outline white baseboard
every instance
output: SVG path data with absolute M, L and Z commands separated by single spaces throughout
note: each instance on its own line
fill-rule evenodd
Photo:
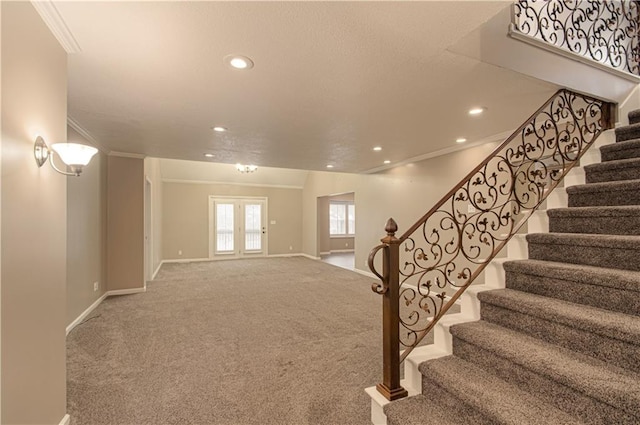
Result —
M 159 268 L 160 268 L 162 264 L 175 263 L 184 263 L 197 262 L 201 262 L 214 261 L 214 259 L 212 258 L 193 258 L 191 259 L 166 259 L 161 261 Z M 236 258 L 235 256 L 234 259 Z
M 321 260 L 321 258 L 319 257 L 315 257 L 305 253 L 302 253 L 298 255 L 304 257 L 314 260 Z
M 83 312 L 70 324 L 66 328 L 66 335 L 67 335 L 93 311 L 108 295 L 108 292 L 106 292 L 93 303 Z
M 271 254 L 266 257 L 271 258 L 289 258 L 293 257 L 302 256 L 302 254 L 300 253 L 289 253 L 287 254 Z
M 107 292 L 106 295 L 109 296 L 129 295 L 130 294 L 142 293 L 146 292 L 146 288 L 141 288 L 124 289 L 116 290 L 112 290 Z
M 79 324 L 94 310 L 108 297 L 111 296 L 126 295 L 146 292 L 146 287 L 141 288 L 137 288 L 117 290 L 107 291 L 99 298 L 93 303 L 82 313 L 70 324 L 66 328 L 66 336 Z
M 60 421 L 59 425 L 70 425 L 71 421 L 70 415 L 69 414 L 65 414 L 65 415 L 61 421 Z
M 330 252 L 331 254 L 336 253 L 353 253 L 354 251 L 354 249 L 342 249 L 338 250 L 331 250 Z
M 373 273 L 356 268 L 354 268 L 353 271 L 361 275 L 375 279 L 378 279 L 378 277 L 373 274 Z
M 327 251 L 329 252 L 320 252 L 319 254 L 320 256 L 325 255 L 330 255 L 331 253 L 331 251 Z
M 154 280 L 156 277 L 162 266 L 163 262 L 164 261 L 160 261 L 160 262 L 155 270 L 152 275 L 152 279 L 150 280 Z

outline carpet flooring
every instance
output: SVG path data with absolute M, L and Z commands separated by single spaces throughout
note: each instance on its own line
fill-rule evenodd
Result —
M 108 298 L 67 336 L 68 362 L 68 409 L 73 425 L 123 424 L 341 424 L 370 424 L 370 400 L 363 390 L 381 379 L 381 298 L 370 290 L 373 279 L 318 261 L 295 257 L 163 265 L 155 281 L 149 283 L 146 293 Z

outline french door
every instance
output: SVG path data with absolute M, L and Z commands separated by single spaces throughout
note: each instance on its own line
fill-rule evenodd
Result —
M 266 242 L 266 198 L 222 198 L 210 197 L 210 257 L 221 257 L 225 256 L 234 257 L 261 256 L 266 255 L 267 251 Z

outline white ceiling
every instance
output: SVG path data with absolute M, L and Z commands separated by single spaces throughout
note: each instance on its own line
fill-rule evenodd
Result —
M 378 168 L 387 159 L 394 163 L 454 147 L 456 137 L 466 137 L 471 143 L 516 127 L 556 90 L 556 86 L 449 51 L 450 47 L 510 4 L 500 1 L 424 2 L 53 2 L 81 51 L 69 55 L 69 115 L 106 150 L 177 159 L 231 163 L 242 162 L 272 167 L 323 170 L 327 164 L 335 165 L 334 171 L 361 172 Z M 227 67 L 222 58 L 231 53 L 247 55 L 256 63 L 252 70 L 240 71 Z M 469 117 L 466 110 L 477 105 L 489 108 L 482 117 Z M 229 127 L 229 133 L 217 134 L 210 129 L 217 124 Z M 217 155 L 211 161 L 202 156 L 205 151 Z M 383 146 L 382 152 L 372 152 L 373 146 Z
M 160 159 L 160 167 L 163 181 L 172 182 L 209 183 L 278 187 L 303 189 L 309 172 L 305 170 L 261 167 L 255 173 L 240 173 L 233 164 L 213 164 L 206 162 L 169 159 Z

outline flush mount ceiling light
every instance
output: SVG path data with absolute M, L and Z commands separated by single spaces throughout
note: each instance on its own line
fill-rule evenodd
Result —
M 386 160 L 382 163 L 386 164 L 390 164 L 392 162 L 390 160 Z
M 214 126 L 216 127 L 212 127 L 213 131 L 218 132 L 225 132 L 229 130 L 225 127 L 221 126 Z
M 382 147 L 378 146 L 377 146 L 372 149 L 375 151 L 381 151 L 382 149 Z
M 470 109 L 468 112 L 469 115 L 479 115 L 483 113 L 486 109 L 487 108 L 481 107 L 477 107 Z
M 245 165 L 238 163 L 236 164 L 236 168 L 239 172 L 244 173 L 252 173 L 256 171 L 258 167 L 254 165 Z
M 457 138 L 456 141 L 456 143 L 464 143 L 468 140 L 465 138 Z
M 249 58 L 245 56 L 241 55 L 228 55 L 224 57 L 224 62 L 229 66 L 235 69 L 244 70 L 251 69 L 254 65 L 253 61 Z
M 208 158 L 212 158 L 215 157 L 215 154 L 209 153 L 204 153 L 203 155 Z
M 54 170 L 64 175 L 71 176 L 79 176 L 85 166 L 89 163 L 91 159 L 98 151 L 96 148 L 89 146 L 73 143 L 56 143 L 51 146 L 52 150 L 49 150 L 44 140 L 41 136 L 37 136 L 34 145 L 34 155 L 37 165 L 41 168 L 48 159 L 50 164 Z M 64 164 L 70 168 L 72 172 L 65 172 L 56 167 L 53 158 L 55 152 L 58 155 Z
M 334 168 L 334 165 L 329 164 L 325 166 L 327 167 L 326 168 L 330 169 Z

